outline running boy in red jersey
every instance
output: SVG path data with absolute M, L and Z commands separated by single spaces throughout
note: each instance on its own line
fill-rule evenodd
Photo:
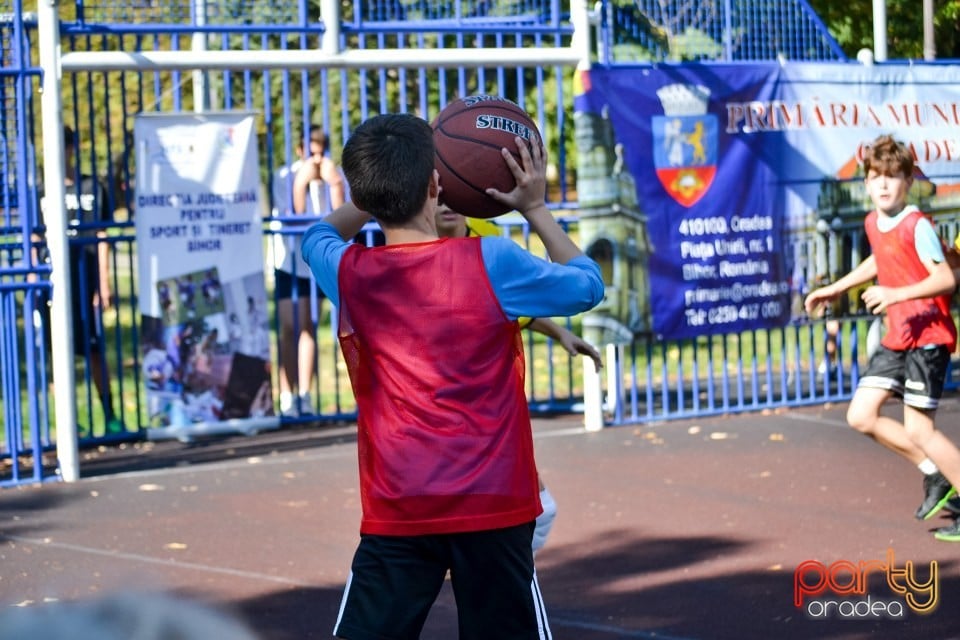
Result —
M 525 396 L 523 350 L 517 318 L 573 315 L 594 307 L 603 297 L 603 284 L 598 266 L 573 244 L 545 206 L 545 160 L 541 141 L 516 140 L 522 163 L 502 152 L 518 183 L 512 192 L 490 194 L 522 213 L 543 242 L 553 262 L 536 258 L 507 238 L 439 239 L 434 214 L 441 186 L 434 168 L 433 131 L 427 122 L 410 114 L 374 116 L 355 130 L 342 151 L 342 164 L 353 200 L 307 231 L 302 252 L 325 294 L 339 310 L 339 336 L 358 407 L 358 446 L 362 514 L 360 536 L 334 634 L 352 640 L 416 639 L 449 570 L 458 608 L 459 637 L 464 640 L 551 638 L 536 579 L 531 544 L 536 516 L 541 512 L 529 414 Z M 368 219 L 372 213 L 385 233 L 386 246 L 371 248 L 347 243 Z
M 864 156 L 865 187 L 876 209 L 868 214 L 864 224 L 873 254 L 835 283 L 813 291 L 805 301 L 806 310 L 811 314 L 849 289 L 877 278 L 877 284 L 866 289 L 861 297 L 873 314 L 887 313 L 888 331 L 875 352 L 848 408 L 847 421 L 854 428 L 917 465 L 924 474 L 924 500 L 914 515 L 919 519 L 928 519 L 941 510 L 960 484 L 960 451 L 933 423 L 942 392 L 950 355 L 956 345 L 957 334 L 948 303 L 957 283 L 945 259 L 943 246 L 929 219 L 915 207 L 905 204 L 913 178 L 914 161 L 909 149 L 889 136 L 880 136 L 869 148 Z M 883 404 L 895 394 L 902 396 L 904 406 L 903 423 L 879 413 Z M 938 530 L 934 535 L 941 540 L 960 541 L 960 527 L 956 524 Z

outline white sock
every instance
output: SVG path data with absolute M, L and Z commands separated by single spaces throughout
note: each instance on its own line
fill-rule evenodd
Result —
M 557 513 L 557 505 L 551 493 L 545 487 L 540 493 L 540 497 L 543 508 L 543 512 L 536 519 L 536 524 L 532 542 L 532 548 L 534 552 L 543 547 L 551 529 Z
M 281 411 L 286 411 L 290 410 L 293 406 L 293 398 L 291 392 L 281 391 L 279 398 Z
M 918 464 L 918 468 L 926 475 L 930 475 L 938 472 L 938 468 L 934 462 L 930 458 L 926 458 Z

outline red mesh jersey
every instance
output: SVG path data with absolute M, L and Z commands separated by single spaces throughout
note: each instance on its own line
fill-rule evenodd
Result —
M 945 295 L 934 298 L 915 299 L 895 304 L 887 308 L 888 331 L 881 342 L 887 348 L 900 351 L 928 345 L 945 345 L 951 350 L 955 349 L 957 333 L 950 311 L 950 295 Z M 889 287 L 898 287 L 921 281 L 930 274 L 916 253 L 914 237 L 916 224 L 925 215 L 918 210 L 910 213 L 888 232 L 881 232 L 877 225 L 878 212 L 872 211 L 865 219 L 865 228 L 877 266 L 879 285 Z
M 534 520 L 540 511 L 531 429 L 524 387 L 524 361 L 519 326 L 505 316 L 494 294 L 483 263 L 479 237 L 372 248 L 354 245 L 346 251 L 339 266 L 339 336 L 358 406 L 358 440 L 362 512 L 361 532 L 385 535 L 415 535 L 483 530 L 517 525 Z

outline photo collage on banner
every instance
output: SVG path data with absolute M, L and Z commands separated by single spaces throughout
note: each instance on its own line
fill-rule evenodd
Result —
M 140 282 L 142 369 L 148 408 L 148 437 L 188 439 L 196 435 L 237 432 L 249 433 L 279 426 L 279 418 L 274 416 L 271 384 L 269 324 L 263 264 L 262 208 L 254 115 L 246 113 L 140 115 L 135 122 L 137 165 L 136 223 Z

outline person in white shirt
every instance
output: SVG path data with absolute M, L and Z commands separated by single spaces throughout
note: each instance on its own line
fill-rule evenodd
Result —
M 296 146 L 297 161 L 275 172 L 273 183 L 273 217 L 281 219 L 280 231 L 273 235 L 273 251 L 278 315 L 280 327 L 280 365 L 279 374 L 281 414 L 290 417 L 313 414 L 313 406 L 310 394 L 316 370 L 317 354 L 316 321 L 319 317 L 322 294 L 313 281 L 309 268 L 300 256 L 302 232 L 314 222 L 343 204 L 346 198 L 346 183 L 339 167 L 327 154 L 329 138 L 319 125 L 311 125 L 309 131 L 309 148 L 305 154 L 303 141 Z M 317 317 L 312 316 L 311 295 L 317 295 Z M 282 219 L 302 216 L 303 222 Z

